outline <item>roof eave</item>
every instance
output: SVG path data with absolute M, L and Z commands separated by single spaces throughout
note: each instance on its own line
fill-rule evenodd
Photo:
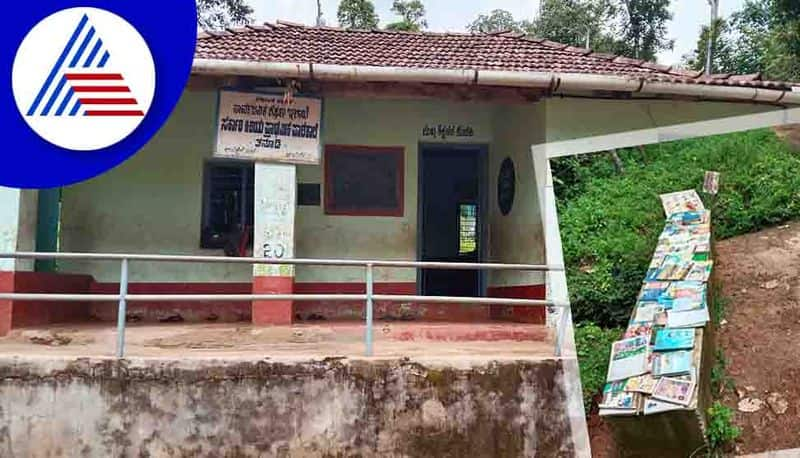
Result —
M 192 73 L 198 75 L 223 76 L 248 76 L 270 78 L 293 78 L 323 81 L 346 81 L 428 83 L 535 88 L 546 89 L 555 94 L 567 94 L 584 91 L 609 91 L 658 96 L 693 97 L 701 99 L 787 105 L 800 104 L 800 92 L 796 91 L 739 86 L 650 81 L 641 77 L 614 75 L 487 70 L 419 68 L 277 62 L 263 62 L 196 58 L 193 64 Z

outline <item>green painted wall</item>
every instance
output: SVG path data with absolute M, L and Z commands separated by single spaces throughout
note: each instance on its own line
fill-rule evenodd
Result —
M 61 251 L 191 254 L 223 255 L 221 250 L 200 250 L 199 242 L 202 201 L 202 163 L 211 156 L 216 97 L 213 91 L 193 91 L 185 94 L 166 126 L 139 154 L 109 173 L 63 190 Z M 296 218 L 296 257 L 415 259 L 417 230 L 417 151 L 419 142 L 443 141 L 421 137 L 425 124 L 463 124 L 473 126 L 474 137 L 446 139 L 455 143 L 488 144 L 491 152 L 496 117 L 508 111 L 489 104 L 402 100 L 328 99 L 324 103 L 323 143 L 386 146 L 402 146 L 405 150 L 405 211 L 403 217 L 361 217 L 324 215 L 324 207 L 298 207 Z M 249 266 L 132 263 L 131 281 L 190 281 L 249 282 L 252 274 Z M 296 270 L 297 281 L 363 281 L 363 269 L 301 267 Z M 115 263 L 73 262 L 60 263 L 60 271 L 93 274 L 98 281 L 118 281 L 118 267 Z M 415 271 L 376 269 L 376 281 L 415 281 Z M 322 183 L 323 170 L 321 166 L 297 166 L 298 182 Z M 514 154 L 525 154 L 521 145 Z M 526 131 L 537 129 L 531 124 Z M 495 206 L 496 196 L 489 201 Z
M 543 264 L 544 256 L 544 244 L 539 212 L 538 194 L 536 188 L 530 146 L 545 141 L 545 131 L 540 127 L 545 125 L 545 113 L 544 104 L 540 103 L 535 105 L 499 107 L 494 118 L 494 131 L 495 141 L 490 151 L 489 171 L 490 243 L 490 259 L 494 262 Z M 515 198 L 510 212 L 506 215 L 502 215 L 497 200 L 497 179 L 501 164 L 506 157 L 511 158 L 515 165 Z M 490 274 L 489 285 L 494 286 L 505 286 L 539 284 L 544 282 L 543 274 L 531 272 L 499 271 Z

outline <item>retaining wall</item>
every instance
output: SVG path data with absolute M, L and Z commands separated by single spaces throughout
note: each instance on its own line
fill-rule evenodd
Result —
M 582 446 L 573 444 L 563 364 L 559 360 L 467 361 L 358 360 L 335 358 L 318 361 L 232 360 L 145 360 L 21 358 L 0 359 L 0 455 L 5 456 L 178 457 L 199 456 L 319 457 L 338 456 L 470 457 L 575 456 Z

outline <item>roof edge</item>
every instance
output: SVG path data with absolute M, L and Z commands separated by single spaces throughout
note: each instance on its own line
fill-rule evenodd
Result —
M 681 82 L 660 82 L 632 76 L 568 73 L 531 72 L 496 70 L 442 69 L 301 63 L 277 62 L 262 62 L 210 59 L 194 59 L 192 73 L 196 75 L 225 76 L 249 76 L 271 78 L 298 78 L 322 81 L 402 82 L 411 83 L 429 83 L 527 88 L 538 88 L 562 95 L 584 91 L 610 91 L 649 95 L 662 95 L 678 97 L 694 97 L 711 100 L 749 102 L 763 104 L 800 104 L 800 91 L 737 86 L 722 86 Z

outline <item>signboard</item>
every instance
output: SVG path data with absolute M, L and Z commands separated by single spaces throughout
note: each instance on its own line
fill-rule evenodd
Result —
M 219 94 L 215 156 L 266 162 L 277 162 L 297 164 L 320 164 L 321 105 L 321 99 L 302 97 L 286 98 L 280 94 L 254 93 L 222 90 Z
M 720 176 L 719 172 L 710 171 L 706 171 L 704 178 L 703 191 L 708 194 L 716 195 L 718 193 L 719 185 L 719 180 Z

